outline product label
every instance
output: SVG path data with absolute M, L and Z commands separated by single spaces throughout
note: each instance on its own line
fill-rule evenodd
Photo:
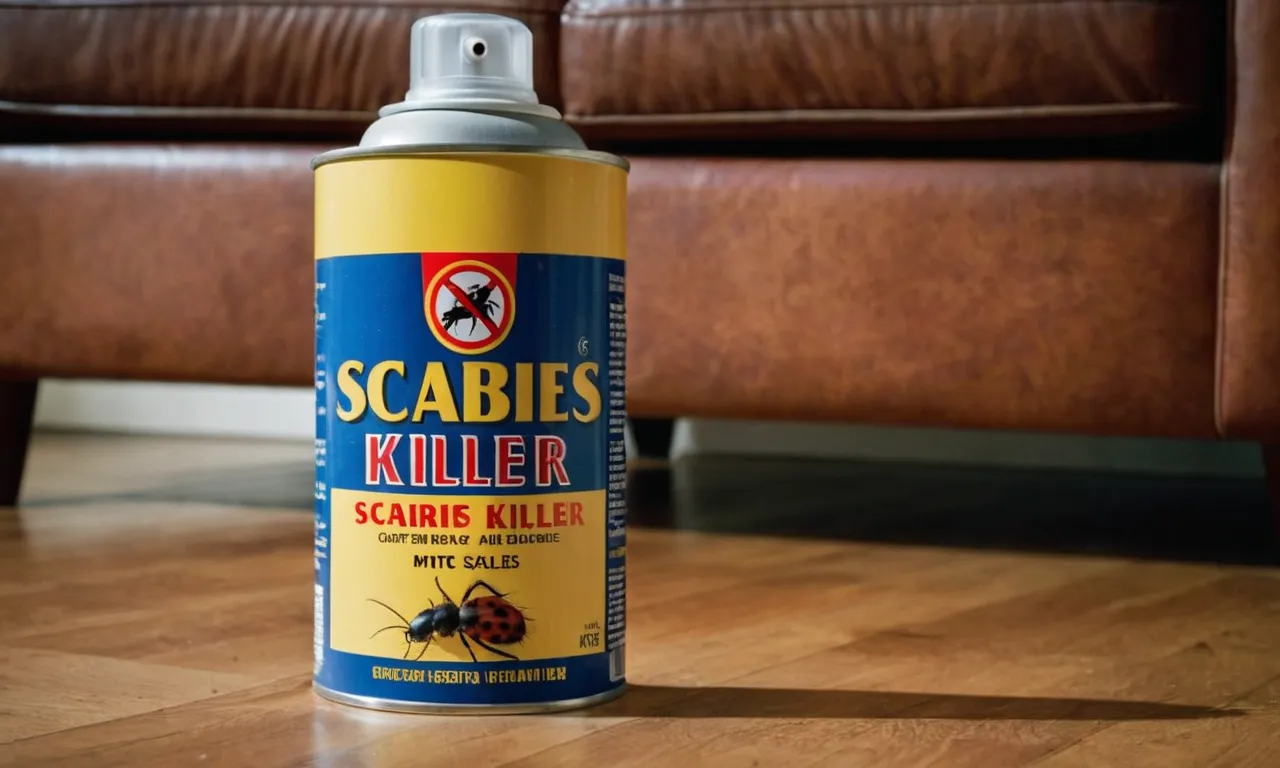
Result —
M 624 262 L 619 259 L 529 253 L 410 253 L 328 257 L 316 262 L 317 401 L 316 679 L 327 688 L 356 696 L 440 704 L 533 703 L 591 696 L 622 683 L 625 639 L 625 368 Z

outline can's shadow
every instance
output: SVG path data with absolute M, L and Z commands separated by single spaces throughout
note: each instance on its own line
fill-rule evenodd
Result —
M 603 717 L 714 718 L 782 718 L 992 720 L 1134 721 L 1139 720 L 1193 720 L 1244 715 L 1243 710 L 1144 701 L 1049 697 L 989 696 L 939 693 L 918 693 L 851 690 L 819 690 L 737 687 L 695 687 L 632 685 L 623 698 L 580 713 Z

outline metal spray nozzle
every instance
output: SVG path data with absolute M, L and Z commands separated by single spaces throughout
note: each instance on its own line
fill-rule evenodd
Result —
M 468 14 L 458 13 L 424 17 L 413 25 L 411 35 L 411 79 L 405 102 L 421 108 L 490 105 L 499 110 L 503 104 L 539 104 L 533 85 L 533 36 L 529 29 L 516 19 L 490 14 Z

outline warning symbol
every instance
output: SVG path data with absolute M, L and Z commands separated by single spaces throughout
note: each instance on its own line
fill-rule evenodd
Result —
M 424 309 L 433 334 L 447 349 L 464 354 L 479 354 L 493 349 L 503 341 L 510 330 L 515 313 L 514 292 L 506 277 L 494 267 L 478 261 L 467 260 L 453 263 L 440 270 L 430 281 L 425 291 Z

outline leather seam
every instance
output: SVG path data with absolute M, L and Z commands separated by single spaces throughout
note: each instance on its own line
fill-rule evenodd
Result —
M 620 113 L 588 114 L 565 110 L 566 118 L 584 124 L 611 122 L 631 124 L 748 122 L 752 123 L 781 120 L 800 122 L 835 122 L 860 119 L 893 122 L 960 120 L 977 120 L 995 118 L 1044 117 L 1122 116 L 1140 114 L 1179 114 L 1203 111 L 1203 105 L 1172 102 L 1135 103 L 1128 104 L 1096 104 L 1032 106 L 917 109 L 856 109 L 731 111 L 691 113 L 648 113 L 642 114 Z
M 1228 344 L 1227 302 L 1229 295 L 1229 282 L 1231 258 L 1231 250 L 1229 241 L 1230 227 L 1231 167 L 1234 125 L 1235 87 L 1234 54 L 1228 54 L 1226 64 L 1226 100 L 1227 110 L 1222 163 L 1219 176 L 1220 191 L 1219 196 L 1219 268 L 1216 341 L 1214 379 L 1214 421 L 1219 437 L 1226 439 L 1228 431 L 1226 422 L 1225 393 L 1226 359 Z M 1236 5 L 1235 0 L 1229 0 L 1227 7 L 1228 21 L 1226 30 L 1228 51 L 1235 51 L 1235 21 Z
M 672 122 L 681 123 L 750 122 L 754 123 L 783 120 L 799 122 L 833 122 L 877 119 L 886 122 L 937 121 L 949 119 L 979 120 L 992 118 L 1098 116 L 1102 117 L 1141 114 L 1172 114 L 1193 113 L 1204 109 L 1201 105 L 1170 102 L 1055 106 L 1032 107 L 950 108 L 921 110 L 903 109 L 772 110 L 687 113 L 613 114 L 589 115 L 566 111 L 565 117 L 584 124 L 611 122 L 640 124 Z M 336 110 L 278 107 L 59 104 L 0 100 L 0 113 L 93 118 L 175 117 L 180 118 L 215 117 L 272 117 L 291 120 L 368 120 L 377 110 Z
M 680 15 L 710 15 L 727 13 L 830 10 L 907 11 L 914 9 L 941 8 L 960 10 L 972 8 L 1000 7 L 1009 9 L 1080 6 L 1096 6 L 1102 9 L 1110 9 L 1116 6 L 1144 6 L 1167 12 L 1174 7 L 1203 7 L 1204 3 L 1199 0 L 1095 0 L 982 0 L 969 0 L 965 2 L 944 2 L 940 0 L 924 0 L 908 4 L 878 0 L 862 1 L 854 0 L 850 2 L 822 2 L 792 5 L 783 3 L 754 5 L 744 4 L 725 6 L 689 8 L 688 7 L 634 8 L 614 9 L 607 6 L 567 6 L 562 14 L 563 20 L 621 18 L 632 17 Z
M 164 2 L 86 2 L 13 3 L 0 0 L 0 10 L 43 11 L 98 9 L 134 12 L 155 9 L 180 9 L 198 13 L 205 10 L 217 11 L 255 8 L 300 11 L 314 9 L 338 8 L 356 11 L 383 11 L 400 9 L 416 12 L 432 11 L 444 8 L 447 4 L 435 3 L 389 3 L 330 0 L 326 2 L 308 2 L 305 6 L 271 0 L 267 2 L 239 2 L 187 3 L 168 0 Z M 486 11 L 498 10 L 560 16 L 563 9 L 558 5 L 550 3 L 544 6 L 509 5 L 498 2 L 482 4 L 478 9 Z
M 1226 311 L 1226 304 L 1229 293 L 1228 286 L 1230 271 L 1229 231 L 1230 227 L 1229 205 L 1230 201 L 1230 158 L 1224 158 L 1219 175 L 1220 182 L 1219 207 L 1219 267 L 1217 319 L 1217 347 L 1215 356 L 1214 407 L 1214 421 L 1219 437 L 1225 438 L 1227 433 L 1225 418 L 1224 396 L 1225 360 L 1228 343 L 1228 331 Z
M 235 117 L 262 118 L 266 117 L 297 121 L 322 120 L 368 120 L 376 116 L 376 111 L 308 109 L 302 108 L 202 106 L 128 105 L 97 105 L 41 103 L 0 100 L 0 113 L 72 118 L 202 118 Z

